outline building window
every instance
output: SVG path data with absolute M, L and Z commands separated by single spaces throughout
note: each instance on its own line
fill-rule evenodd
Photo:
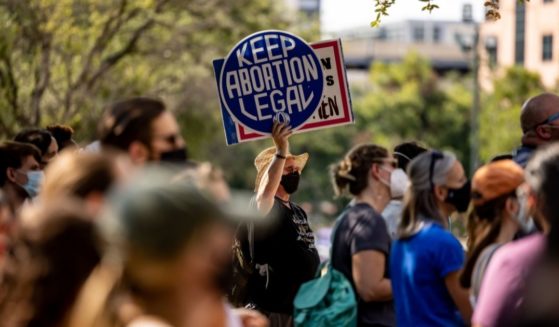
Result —
M 440 43 L 442 38 L 442 31 L 440 26 L 434 26 L 433 33 L 433 42 L 436 43 Z
M 553 36 L 551 35 L 545 35 L 544 37 L 543 35 L 542 48 L 542 60 L 545 61 L 549 61 L 553 59 Z
M 498 47 L 497 38 L 493 36 L 489 37 L 485 40 L 485 47 L 487 52 L 488 60 L 488 64 L 490 68 L 490 69 L 494 69 L 497 65 L 497 59 Z
M 423 42 L 425 37 L 424 28 L 423 26 L 418 26 L 413 28 L 413 37 L 414 41 L 419 42 Z
M 524 65 L 525 45 L 525 27 L 526 23 L 525 6 L 523 3 L 516 2 L 515 14 L 515 63 L 519 65 Z

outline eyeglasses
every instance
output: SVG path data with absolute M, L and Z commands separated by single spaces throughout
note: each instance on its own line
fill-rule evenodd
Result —
M 386 158 L 388 159 L 384 159 L 378 160 L 373 161 L 373 163 L 382 164 L 390 165 L 392 168 L 396 169 L 397 167 L 397 161 L 394 159 Z
M 547 125 L 557 120 L 559 120 L 559 112 L 550 116 L 544 120 L 544 121 L 533 126 L 531 129 L 534 129 L 538 127 L 539 126 L 543 125 Z
M 432 151 L 434 152 L 431 152 L 431 160 L 429 174 L 429 180 L 431 188 L 432 191 L 434 188 L 434 183 L 433 179 L 434 169 L 436 161 L 444 158 L 444 155 L 440 152 L 436 151 Z

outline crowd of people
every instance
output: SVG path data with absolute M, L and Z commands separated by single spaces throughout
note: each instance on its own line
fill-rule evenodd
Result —
M 138 97 L 108 105 L 99 122 L 96 141 L 86 146 L 73 139 L 73 129 L 64 125 L 28 128 L 0 144 L 0 327 L 192 326 L 245 327 L 302 325 L 294 313 L 294 301 L 302 285 L 320 276 L 323 269 L 315 244 L 315 237 L 305 210 L 293 200 L 310 154 L 293 154 L 288 143 L 293 131 L 285 124 L 275 123 L 271 137 L 275 146 L 263 150 L 255 159 L 255 191 L 244 193 L 230 190 L 222 171 L 211 163 L 191 160 L 177 120 L 161 100 Z M 330 167 L 334 194 L 348 197 L 347 204 L 334 224 L 329 265 L 347 279 L 355 295 L 356 326 L 525 326 L 559 324 L 559 282 L 559 203 L 552 199 L 559 194 L 559 96 L 545 92 L 526 101 L 520 119 L 523 135 L 520 148 L 512 154 L 497 154 L 493 160 L 477 169 L 470 180 L 455 154 L 434 149 L 415 141 L 400 144 L 391 151 L 375 144 L 357 144 Z M 467 236 L 459 239 L 450 230 L 451 219 L 466 219 Z

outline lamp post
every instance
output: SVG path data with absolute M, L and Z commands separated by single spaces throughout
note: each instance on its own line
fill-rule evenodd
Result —
M 479 25 L 475 23 L 474 31 L 473 48 L 472 46 L 473 58 L 472 62 L 473 82 L 473 98 L 470 119 L 470 174 L 473 174 L 478 167 L 479 163 L 479 149 L 480 145 L 479 136 L 479 123 L 480 101 L 480 94 L 479 71 L 480 62 L 479 49 Z
M 479 165 L 479 150 L 480 146 L 479 137 L 479 123 L 480 101 L 480 95 L 479 72 L 480 65 L 479 46 L 479 25 L 473 19 L 471 4 L 465 4 L 463 7 L 463 22 L 472 24 L 474 28 L 473 38 L 465 38 L 461 35 L 457 35 L 457 41 L 464 53 L 469 53 L 471 50 L 472 56 L 471 63 L 473 96 L 472 99 L 472 105 L 470 113 L 470 133 L 469 137 L 470 151 L 470 161 L 469 165 L 470 171 L 472 175 Z

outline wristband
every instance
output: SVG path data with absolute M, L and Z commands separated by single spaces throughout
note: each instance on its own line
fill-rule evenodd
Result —
M 283 160 L 287 159 L 287 157 L 282 155 L 278 153 L 275 154 L 276 158 L 281 159 L 285 159 Z

